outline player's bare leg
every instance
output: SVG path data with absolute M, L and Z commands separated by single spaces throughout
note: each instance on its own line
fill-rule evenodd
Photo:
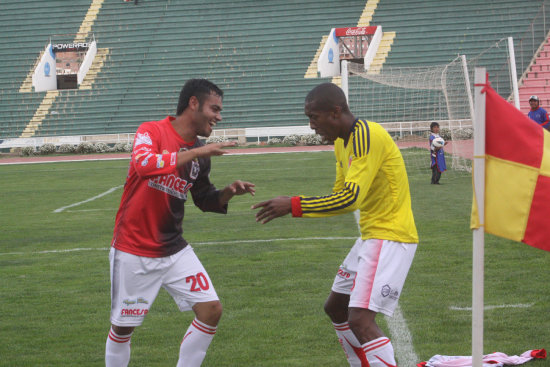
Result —
M 345 352 L 349 363 L 351 367 L 386 367 L 395 365 L 395 361 L 393 347 L 390 341 L 384 334 L 377 324 L 375 320 L 377 313 L 368 309 L 354 308 L 348 308 L 350 296 L 348 295 L 331 292 L 325 304 L 325 311 L 332 321 L 337 335 L 342 346 Z
M 393 347 L 390 339 L 386 337 L 375 321 L 377 313 L 371 310 L 353 307 L 349 309 L 349 316 L 348 321 L 351 329 L 361 344 L 367 358 L 368 362 L 371 367 L 381 367 L 396 366 Z
M 349 308 L 349 314 L 348 321 L 351 328 L 361 344 L 363 344 L 372 340 L 385 336 L 382 330 L 380 329 L 375 320 L 377 313 L 373 311 L 367 309 L 357 308 Z
M 208 348 L 216 332 L 218 323 L 222 314 L 222 304 L 218 301 L 196 303 L 193 307 L 196 316 L 187 330 L 181 344 L 179 358 L 177 367 L 197 367 L 201 365 L 205 357 Z
M 340 343 L 346 355 L 348 362 L 351 367 L 364 367 L 369 366 L 366 356 L 360 342 L 357 339 L 348 322 L 349 314 L 348 304 L 349 305 L 350 296 L 345 294 L 339 293 L 332 291 L 329 295 L 324 306 L 324 310 L 331 320 Z
M 196 318 L 200 321 L 204 323 L 216 327 L 222 315 L 223 309 L 222 304 L 218 301 L 213 301 L 209 302 L 198 303 L 194 305 L 193 310 L 195 312 Z
M 130 358 L 130 342 L 134 327 L 123 327 L 112 325 L 107 340 L 106 344 L 105 361 L 106 367 L 124 367 L 128 365 Z
M 338 293 L 332 291 L 329 295 L 325 303 L 324 308 L 325 312 L 329 317 L 333 323 L 342 323 L 348 321 L 348 308 L 349 304 L 350 296 L 346 294 Z

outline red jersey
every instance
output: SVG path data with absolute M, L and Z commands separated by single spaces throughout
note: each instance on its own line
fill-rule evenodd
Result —
M 145 257 L 162 257 L 169 256 L 183 249 L 188 244 L 183 237 L 182 223 L 184 216 L 184 205 L 190 191 L 195 205 L 204 211 L 227 213 L 227 205 L 219 205 L 219 192 L 209 180 L 210 158 L 197 158 L 176 169 L 176 160 L 177 152 L 196 148 L 204 145 L 198 138 L 193 142 L 185 142 L 172 126 L 173 117 L 168 117 L 163 120 L 142 123 L 135 135 L 130 165 L 123 192 L 119 209 L 116 216 L 112 246 L 122 251 Z

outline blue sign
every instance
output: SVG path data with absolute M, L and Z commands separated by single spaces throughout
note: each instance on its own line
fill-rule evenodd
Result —
M 44 66 L 44 72 L 45 76 L 49 77 L 50 75 L 50 66 L 49 62 L 46 62 Z
M 333 49 L 331 48 L 329 48 L 328 57 L 329 63 L 333 63 L 334 55 Z

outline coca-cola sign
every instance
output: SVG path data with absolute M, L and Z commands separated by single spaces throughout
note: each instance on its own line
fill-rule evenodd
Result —
M 365 27 L 354 27 L 336 28 L 335 31 L 335 37 L 352 36 L 373 35 L 375 33 L 377 26 L 369 26 Z

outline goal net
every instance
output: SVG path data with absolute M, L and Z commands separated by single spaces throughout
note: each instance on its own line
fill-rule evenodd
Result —
M 409 174 L 418 173 L 427 174 L 430 168 L 429 139 L 431 122 L 438 122 L 440 126 L 440 135 L 449 143 L 445 147 L 445 151 L 448 168 L 461 172 L 471 172 L 471 160 L 473 152 L 473 127 L 472 123 L 473 105 L 470 88 L 465 57 L 459 56 L 449 64 L 430 66 L 400 67 L 385 66 L 380 70 L 364 70 L 363 65 L 351 62 L 347 63 L 347 90 L 350 107 L 357 117 L 380 123 L 390 134 L 401 149 L 406 149 L 403 153 Z

